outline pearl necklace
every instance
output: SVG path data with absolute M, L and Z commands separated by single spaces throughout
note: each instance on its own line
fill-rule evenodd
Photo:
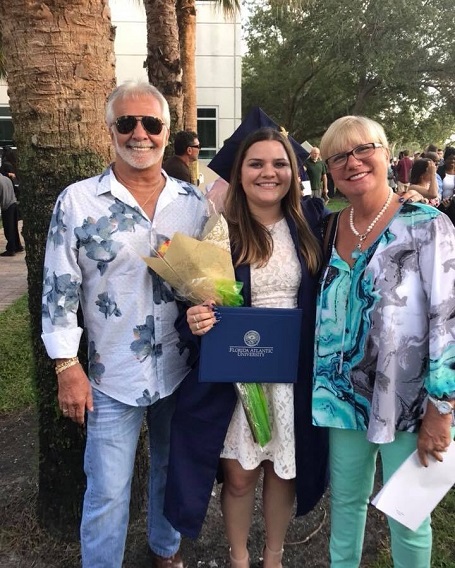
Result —
M 352 206 L 351 207 L 349 217 L 349 223 L 352 233 L 360 240 L 356 246 L 356 250 L 361 251 L 362 249 L 362 245 L 365 240 L 379 220 L 383 215 L 389 206 L 392 200 L 393 195 L 393 191 L 390 189 L 388 197 L 382 208 L 367 228 L 365 232 L 361 234 L 354 226 L 354 210 Z

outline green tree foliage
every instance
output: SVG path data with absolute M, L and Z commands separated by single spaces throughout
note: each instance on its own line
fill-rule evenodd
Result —
M 345 114 L 363 114 L 381 122 L 394 143 L 424 146 L 430 142 L 441 143 L 455 131 L 455 21 L 451 15 L 453 4 L 448 0 L 410 2 L 403 0 L 314 0 L 277 7 L 276 0 L 252 0 L 248 5 L 251 16 L 245 28 L 248 52 L 244 59 L 243 74 L 243 103 L 245 111 L 257 103 L 299 140 L 317 141 L 332 121 Z

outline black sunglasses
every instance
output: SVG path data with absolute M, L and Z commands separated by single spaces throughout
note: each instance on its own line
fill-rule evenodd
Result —
M 190 145 L 191 148 L 195 148 L 200 149 L 201 147 L 201 145 L 199 144 L 195 145 Z
M 157 135 L 161 133 L 165 122 L 158 118 L 153 116 L 137 116 L 125 115 L 116 119 L 114 123 L 118 132 L 121 134 L 127 134 L 131 132 L 135 129 L 138 122 L 140 121 L 144 129 L 151 135 Z

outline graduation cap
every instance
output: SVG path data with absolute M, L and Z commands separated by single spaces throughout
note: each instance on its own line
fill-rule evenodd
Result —
M 280 127 L 259 107 L 253 107 L 239 126 L 230 137 L 225 142 L 223 146 L 209 163 L 208 167 L 229 183 L 231 172 L 239 146 L 249 134 L 263 127 L 269 127 L 286 134 L 296 155 L 299 166 L 299 171 L 304 169 L 302 166 L 309 154 L 295 139 L 288 135 L 284 128 Z

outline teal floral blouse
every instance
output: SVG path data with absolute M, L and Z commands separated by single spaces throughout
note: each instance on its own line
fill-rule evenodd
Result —
M 352 268 L 339 256 L 335 248 L 322 278 L 318 302 L 313 386 L 313 421 L 314 425 L 367 431 L 370 442 L 383 443 L 393 441 L 395 431 L 416 431 L 428 393 L 438 397 L 455 395 L 455 229 L 447 217 L 431 206 L 418 204 L 405 204 L 396 214 L 386 229 L 373 245 L 359 255 Z

